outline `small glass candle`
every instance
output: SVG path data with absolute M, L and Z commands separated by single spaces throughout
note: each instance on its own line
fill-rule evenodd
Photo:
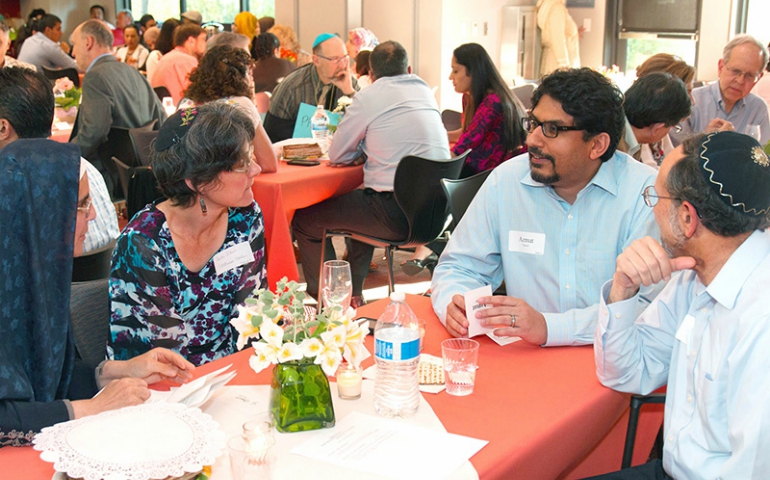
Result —
M 342 363 L 338 369 L 336 375 L 338 394 L 341 399 L 357 399 L 361 397 L 362 381 L 362 372 L 352 364 L 348 363 Z

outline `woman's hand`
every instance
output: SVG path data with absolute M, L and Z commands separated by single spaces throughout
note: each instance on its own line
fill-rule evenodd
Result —
M 126 361 L 108 361 L 103 368 L 99 382 L 101 386 L 110 381 L 128 377 L 142 380 L 148 384 L 156 383 L 162 380 L 167 380 L 179 383 L 183 383 L 191 379 L 195 366 L 178 354 L 163 348 L 156 348 L 139 356 Z
M 138 405 L 144 403 L 150 396 L 150 391 L 147 383 L 143 380 L 135 378 L 124 378 L 119 380 L 115 380 L 111 382 L 98 394 L 94 398 L 87 400 L 72 401 L 73 412 L 76 419 L 95 414 L 128 406 Z

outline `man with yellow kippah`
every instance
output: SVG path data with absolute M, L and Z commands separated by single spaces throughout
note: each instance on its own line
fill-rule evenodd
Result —
M 767 294 L 770 277 L 770 212 L 770 161 L 755 138 L 733 132 L 701 134 L 687 140 L 664 159 L 654 187 L 649 187 L 642 193 L 648 206 L 652 207 L 661 232 L 662 244 L 648 237 L 637 240 L 618 257 L 615 275 L 602 287 L 599 318 L 594 343 L 597 376 L 604 385 L 617 390 L 645 394 L 667 384 L 663 461 L 658 460 L 600 478 L 766 479 L 770 470 L 770 351 L 770 305 Z M 634 312 L 640 287 L 667 280 L 668 284 L 637 319 Z

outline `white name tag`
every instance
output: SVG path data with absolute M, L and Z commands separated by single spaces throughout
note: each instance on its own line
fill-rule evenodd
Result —
M 688 346 L 691 342 L 692 332 L 695 322 L 695 318 L 690 315 L 685 316 L 685 317 L 676 333 L 675 338 L 683 343 Z
M 230 247 L 214 256 L 214 263 L 217 275 L 223 273 L 237 267 L 253 262 L 254 258 L 249 242 L 246 241 Z
M 544 255 L 545 247 L 546 235 L 542 233 L 515 231 L 509 231 L 509 251 L 516 252 L 540 255 Z

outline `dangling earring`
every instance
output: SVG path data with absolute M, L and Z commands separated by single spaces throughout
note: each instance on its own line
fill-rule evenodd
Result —
M 207 214 L 207 208 L 203 197 L 201 197 L 199 201 L 201 209 L 201 210 L 204 215 Z

